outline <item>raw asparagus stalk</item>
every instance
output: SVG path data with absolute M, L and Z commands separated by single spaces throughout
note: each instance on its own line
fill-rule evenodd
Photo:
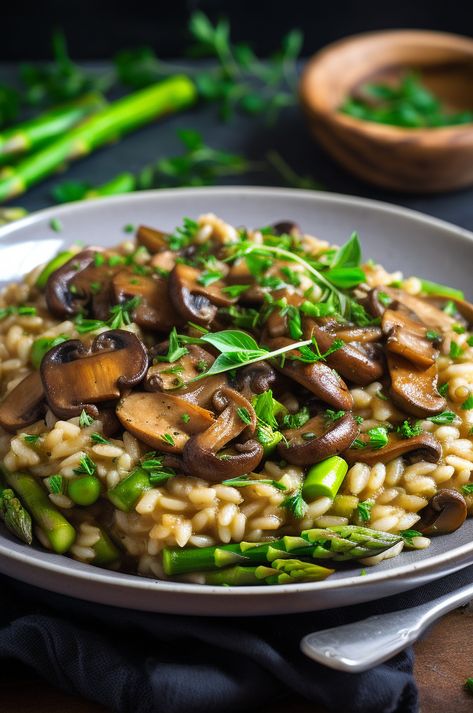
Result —
M 3 520 L 6 527 L 10 532 L 21 540 L 30 545 L 32 542 L 32 524 L 31 517 L 14 493 L 12 489 L 7 487 L 0 481 L 0 516 Z
M 67 552 L 74 542 L 76 535 L 75 529 L 50 500 L 46 492 L 38 481 L 31 475 L 18 472 L 10 472 L 3 468 L 4 477 L 8 484 L 15 492 L 23 502 L 30 513 L 33 519 L 45 534 L 54 552 L 59 553 Z
M 89 94 L 75 101 L 53 109 L 32 119 L 17 125 L 5 131 L 0 133 L 0 163 L 4 164 L 8 160 L 15 159 L 22 155 L 30 152 L 49 141 L 53 140 L 76 125 L 86 117 L 103 108 L 105 104 L 104 98 L 98 94 Z
M 192 81 L 186 75 L 177 75 L 120 99 L 86 120 L 80 125 L 29 157 L 25 158 L 12 168 L 9 173 L 0 179 L 0 202 L 21 194 L 67 162 L 85 156 L 106 143 L 119 138 L 131 131 L 165 114 L 178 111 L 192 105 L 197 97 L 197 91 Z
M 285 536 L 277 540 L 263 543 L 249 543 L 245 542 L 202 548 L 164 548 L 163 553 L 163 563 L 165 574 L 172 575 L 188 572 L 213 570 L 234 565 L 271 563 L 276 559 L 290 556 L 305 557 L 316 560 L 325 559 L 336 561 L 344 561 L 362 558 L 379 554 L 402 540 L 400 536 L 363 527 L 346 525 L 303 531 L 299 537 Z
M 305 582 L 320 581 L 333 574 L 334 570 L 295 559 L 275 559 L 269 567 L 264 565 L 252 566 L 242 566 L 238 565 L 214 572 L 208 572 L 203 575 L 205 584 L 228 586 L 261 585 L 286 584 Z

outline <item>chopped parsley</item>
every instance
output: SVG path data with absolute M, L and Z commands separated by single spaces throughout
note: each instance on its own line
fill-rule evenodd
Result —
M 441 337 L 440 333 L 434 330 L 427 330 L 425 335 L 428 340 L 433 342 L 441 339 Z
M 380 449 L 388 444 L 388 436 L 386 427 L 378 426 L 380 427 L 375 427 L 368 430 L 369 441 L 369 445 L 374 449 Z
M 222 484 L 238 488 L 243 487 L 249 486 L 257 484 L 267 484 L 272 486 L 279 490 L 287 490 L 287 488 L 284 484 L 277 481 L 271 479 L 257 478 L 252 478 L 248 475 L 244 475 L 242 476 L 233 478 L 222 481 Z
M 181 420 L 185 423 L 189 423 L 190 419 L 190 415 L 188 413 L 185 413 L 181 414 Z
M 410 438 L 415 437 L 421 434 L 423 430 L 421 423 L 417 421 L 413 424 L 408 420 L 404 420 L 401 425 L 397 426 L 396 431 L 402 438 Z
M 439 386 L 438 388 L 438 392 L 440 395 L 445 397 L 448 393 L 448 387 L 449 389 L 448 382 L 445 382 L 445 383 Z
M 379 301 L 382 305 L 387 307 L 387 306 L 391 304 L 392 300 L 392 299 L 387 293 L 380 291 L 379 291 L 377 296 Z
M 440 425 L 449 424 L 453 422 L 457 417 L 455 413 L 447 410 L 441 413 L 426 419 L 436 424 Z
M 237 413 L 239 417 L 242 422 L 248 425 L 251 424 L 252 419 L 251 418 L 250 414 L 247 408 L 243 407 L 239 407 L 238 409 L 237 407 Z
M 94 419 L 83 409 L 81 412 L 79 419 L 79 425 L 82 429 L 83 428 L 91 426 L 94 421 Z
M 467 342 L 468 346 L 472 347 L 473 345 L 473 335 L 472 335 L 468 337 Z
M 344 416 L 346 412 L 342 410 L 335 411 L 331 409 L 326 409 L 324 413 L 324 418 L 325 422 L 329 423 L 330 422 L 335 422 L 339 420 Z
M 96 471 L 97 467 L 94 461 L 87 455 L 86 455 L 81 458 L 79 462 L 79 466 L 72 471 L 77 474 L 94 475 L 95 471 Z
M 463 347 L 456 342 L 452 340 L 450 344 L 449 356 L 453 359 L 457 359 L 462 353 L 463 351 Z
M 23 437 L 24 442 L 34 445 L 35 444 L 39 441 L 40 437 L 39 435 L 27 434 L 26 433 Z
M 404 530 L 399 533 L 403 539 L 407 541 L 411 540 L 416 537 L 423 537 L 422 533 L 416 530 L 412 529 L 406 529 L 408 530 Z
M 303 518 L 307 510 L 307 504 L 303 498 L 301 489 L 297 489 L 299 490 L 294 494 L 286 497 L 281 504 L 280 508 L 281 507 L 287 510 L 294 518 L 299 520 Z
M 177 227 L 174 232 L 174 233 L 167 237 L 170 249 L 177 252 L 186 247 L 191 243 L 199 229 L 199 226 L 197 222 L 187 217 L 184 217 L 182 226 Z
M 289 429 L 297 429 L 303 426 L 310 418 L 309 407 L 305 406 L 296 413 L 294 414 L 285 414 L 282 421 L 282 427 Z
M 357 507 L 357 511 L 360 518 L 363 522 L 368 522 L 371 517 L 371 510 L 374 504 L 372 501 L 367 500 L 358 503 Z
M 63 230 L 63 226 L 61 222 L 58 218 L 52 218 L 49 223 L 50 228 L 55 232 L 60 232 Z
M 445 305 L 443 308 L 443 312 L 448 315 L 452 317 L 456 315 L 457 310 L 456 309 L 455 303 L 453 301 L 449 300 Z
M 473 494 L 473 483 L 469 483 L 462 486 L 462 491 L 463 493 L 468 495 Z
M 459 334 L 463 334 L 466 332 L 466 328 L 462 325 L 457 323 L 457 324 L 452 325 L 452 329 L 455 333 Z
M 231 285 L 222 288 L 222 292 L 228 295 L 230 299 L 238 298 L 242 294 L 249 289 L 250 285 Z

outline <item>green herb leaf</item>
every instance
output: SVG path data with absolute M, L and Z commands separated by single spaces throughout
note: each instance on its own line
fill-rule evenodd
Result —
M 97 432 L 93 432 L 90 437 L 93 443 L 98 444 L 104 444 L 109 445 L 110 441 L 103 437 L 100 433 Z
M 90 416 L 89 416 L 85 410 L 82 410 L 79 419 L 79 425 L 82 429 L 83 428 L 90 426 L 94 421 L 94 419 Z
M 371 517 L 371 510 L 374 504 L 372 501 L 366 500 L 365 501 L 359 502 L 357 506 L 357 511 L 360 518 L 363 522 L 368 522 Z
M 339 420 L 344 416 L 346 412 L 342 410 L 335 411 L 331 409 L 326 409 L 324 413 L 324 420 L 329 423 L 331 422 L 335 422 Z
M 307 510 L 307 504 L 303 498 L 301 489 L 297 489 L 299 490 L 294 494 L 285 498 L 279 507 L 281 507 L 289 511 L 294 518 L 299 520 L 303 518 Z
M 86 455 L 81 458 L 79 462 L 79 466 L 73 470 L 74 473 L 79 474 L 94 475 L 95 471 L 96 471 L 97 467 L 94 461 L 87 455 Z
M 172 446 L 175 446 L 175 442 L 174 439 L 171 434 L 167 433 L 165 433 L 161 435 L 161 439 L 166 443 Z
M 168 341 L 169 343 L 168 347 L 168 351 L 166 355 L 159 355 L 154 357 L 154 362 L 165 362 L 172 363 L 180 359 L 189 353 L 189 350 L 185 347 L 181 347 L 179 344 L 179 339 L 176 328 L 174 326 L 169 334 Z
M 437 341 L 441 339 L 441 337 L 440 333 L 434 330 L 427 330 L 425 335 L 428 340 L 433 341 Z
M 265 484 L 270 485 L 274 487 L 279 490 L 287 490 L 287 488 L 284 484 L 277 481 L 271 479 L 257 478 L 253 478 L 248 475 L 229 479 L 222 481 L 222 484 L 237 488 L 249 486 L 257 484 Z
M 369 445 L 374 449 L 380 449 L 388 444 L 388 436 L 386 427 L 378 426 L 380 427 L 375 427 L 368 430 L 369 441 Z
M 453 359 L 457 359 L 462 353 L 463 351 L 463 347 L 456 342 L 452 340 L 450 344 L 449 356 Z
M 428 417 L 427 420 L 439 425 L 449 424 L 453 422 L 457 417 L 455 413 L 447 410 L 441 413 L 431 417 Z
M 298 429 L 302 427 L 310 419 L 310 415 L 309 410 L 307 406 L 303 406 L 297 413 L 293 414 L 288 414 L 284 415 L 282 423 L 283 428 L 292 429 Z
M 462 403 L 461 408 L 463 410 L 469 410 L 473 409 L 473 394 L 470 394 L 464 402 Z
M 49 477 L 48 482 L 49 488 L 51 493 L 56 494 L 60 494 L 64 492 L 64 479 L 62 475 L 57 474 Z
M 404 420 L 401 425 L 397 426 L 396 431 L 402 438 L 410 438 L 415 437 L 421 434 L 423 429 L 421 423 L 417 422 L 413 424 L 409 420 Z
M 358 234 L 354 231 L 349 240 L 337 250 L 331 262 L 331 268 L 350 268 L 359 267 L 361 263 L 361 247 Z
M 463 493 L 468 495 L 473 494 L 473 483 L 467 483 L 462 486 L 462 491 Z

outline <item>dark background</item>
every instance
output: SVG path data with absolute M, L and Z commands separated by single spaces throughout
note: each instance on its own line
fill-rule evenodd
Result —
M 34 0 L 10 0 L 2 3 L 0 15 L 0 61 L 14 61 L 30 59 L 48 58 L 51 27 L 62 27 L 68 36 L 72 57 L 79 59 L 106 59 L 122 48 L 151 45 L 160 57 L 174 57 L 182 55 L 189 43 L 186 30 L 188 16 L 194 9 L 202 9 L 214 20 L 223 15 L 230 19 L 233 39 L 250 41 L 262 56 L 270 53 L 278 46 L 281 36 L 291 27 L 300 27 L 305 34 L 304 54 L 308 55 L 325 44 L 346 35 L 362 31 L 404 27 L 434 29 L 473 35 L 473 0 L 351 0 L 168 0 Z

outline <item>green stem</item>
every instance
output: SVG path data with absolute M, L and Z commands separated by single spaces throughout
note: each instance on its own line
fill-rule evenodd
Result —
M 29 157 L 24 159 L 11 169 L 11 173 L 0 180 L 0 202 L 21 194 L 40 181 L 48 176 L 68 161 L 83 157 L 110 141 L 115 140 L 157 118 L 165 114 L 183 109 L 193 104 L 197 97 L 197 91 L 191 80 L 186 76 L 175 76 L 120 99 L 88 119 L 82 124 Z
M 205 584 L 225 586 L 270 585 L 277 584 L 292 584 L 300 582 L 309 582 L 322 580 L 333 574 L 335 570 L 294 559 L 277 559 L 271 562 L 271 566 L 260 565 L 256 566 L 234 566 L 218 571 L 204 573 Z
M 34 520 L 47 537 L 54 552 L 62 554 L 68 551 L 74 542 L 76 535 L 75 529 L 50 500 L 46 492 L 37 479 L 27 473 L 9 472 L 3 468 L 3 473 L 6 481 L 22 500 Z
M 299 557 L 338 561 L 345 561 L 379 554 L 400 542 L 402 538 L 399 536 L 362 527 L 346 525 L 303 531 L 299 537 L 286 536 L 280 539 L 263 543 L 239 543 L 202 548 L 164 548 L 163 553 L 163 566 L 167 576 L 189 572 L 213 570 L 234 565 L 255 565 L 267 563 L 290 554 Z
M 152 487 L 150 482 L 149 475 L 144 469 L 138 467 L 129 475 L 108 491 L 107 495 L 110 501 L 119 509 L 126 512 L 131 511 L 141 495 Z
M 40 146 L 56 138 L 76 125 L 88 116 L 102 109 L 105 104 L 104 98 L 98 94 L 89 94 L 75 101 L 62 105 L 0 133 L 0 164 L 4 164 L 9 160 L 37 149 Z

